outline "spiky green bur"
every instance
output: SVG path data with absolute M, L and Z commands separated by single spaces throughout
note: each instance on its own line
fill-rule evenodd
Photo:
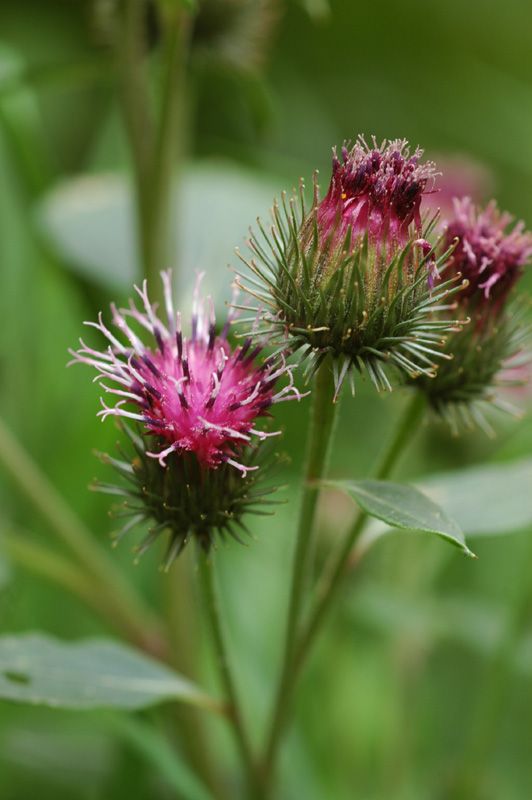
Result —
M 206 550 L 230 537 L 242 543 L 242 534 L 250 535 L 245 519 L 248 514 L 263 515 L 272 513 L 272 507 L 280 502 L 270 497 L 280 488 L 271 484 L 278 466 L 284 461 L 283 457 L 273 451 L 273 442 L 251 444 L 241 453 L 241 461 L 248 469 L 243 475 L 226 463 L 213 470 L 201 465 L 194 453 L 171 454 L 167 457 L 165 469 L 147 451 L 150 444 L 144 437 L 121 422 L 130 444 L 130 453 L 121 452 L 121 458 L 117 459 L 105 454 L 100 454 L 101 461 L 112 466 L 120 475 L 122 479 L 119 485 L 97 482 L 92 485 L 95 490 L 123 497 L 123 502 L 113 510 L 112 515 L 127 521 L 113 537 L 116 544 L 134 528 L 143 523 L 151 524 L 148 533 L 134 550 L 138 557 L 159 540 L 167 541 L 163 567 L 166 571 L 190 540 L 195 539 Z
M 414 384 L 425 392 L 432 408 L 449 423 L 454 433 L 477 425 L 491 435 L 492 429 L 485 414 L 490 405 L 514 414 L 519 412 L 505 400 L 501 393 L 504 388 L 521 385 L 528 376 L 524 369 L 530 361 L 530 303 L 521 298 L 511 299 L 512 292 L 532 254 L 532 235 L 526 232 L 522 223 L 508 227 L 514 222 L 511 215 L 499 212 L 493 201 L 484 209 L 477 209 L 468 197 L 455 201 L 453 217 L 449 220 L 442 246 L 457 242 L 449 263 L 449 270 L 467 277 L 467 287 L 459 297 L 458 316 L 471 316 L 471 323 L 448 338 L 445 351 L 453 354 L 453 360 L 442 362 L 434 379 L 427 381 L 423 375 Z
M 462 429 L 471 429 L 478 426 L 491 436 L 493 431 L 485 414 L 491 406 L 518 416 L 519 410 L 511 405 L 501 394 L 502 389 L 523 385 L 522 370 L 532 359 L 527 349 L 530 345 L 530 325 L 527 318 L 531 310 L 522 303 L 514 302 L 503 316 L 484 325 L 478 317 L 461 331 L 451 335 L 446 344 L 446 350 L 453 354 L 453 359 L 442 362 L 435 377 L 429 380 L 422 376 L 414 383 L 418 388 L 425 392 L 430 405 L 437 415 L 447 422 L 456 436 Z
M 421 197 L 433 173 L 431 165 L 419 166 L 420 151 L 410 156 L 405 142 L 392 142 L 371 150 L 360 139 L 351 150 L 343 149 L 343 164 L 334 156 L 332 181 L 325 199 L 321 200 L 315 179 L 312 207 L 306 208 L 304 186 L 288 200 L 285 193 L 272 209 L 273 223 L 267 232 L 258 219 L 258 233 L 251 232 L 249 243 L 254 257 L 243 260 L 249 271 L 239 275 L 239 284 L 258 301 L 264 324 L 256 335 L 269 331 L 293 352 L 301 351 L 310 377 L 329 353 L 333 359 L 337 392 L 348 374 L 354 391 L 354 373 L 367 373 L 378 390 L 391 389 L 390 369 L 411 377 L 435 375 L 437 360 L 450 357 L 441 353 L 446 334 L 461 323 L 448 317 L 455 307 L 450 298 L 462 287 L 460 276 L 455 273 L 447 279 L 445 267 L 452 247 L 436 257 L 428 238 L 433 234 L 435 220 L 421 221 Z

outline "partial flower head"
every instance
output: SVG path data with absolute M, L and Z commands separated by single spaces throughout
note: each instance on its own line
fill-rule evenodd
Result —
M 341 160 L 334 151 L 332 169 L 332 177 L 327 195 L 319 204 L 317 210 L 318 226 L 323 235 L 331 234 L 339 240 L 351 231 L 351 248 L 356 246 L 357 241 L 367 236 L 371 241 L 388 242 L 390 248 L 405 247 L 414 230 L 417 237 L 422 235 L 421 204 L 423 195 L 428 191 L 433 190 L 436 174 L 433 162 L 421 162 L 423 151 L 418 148 L 411 154 L 406 140 L 385 141 L 379 148 L 375 140 L 370 148 L 361 136 L 351 148 L 344 144 L 341 151 Z
M 451 264 L 452 269 L 461 273 L 469 282 L 463 296 L 471 299 L 477 304 L 481 304 L 488 314 L 503 307 L 507 296 L 532 256 L 532 234 L 525 230 L 523 221 L 516 223 L 511 214 L 499 211 L 494 200 L 482 209 L 475 206 L 469 197 L 454 200 L 454 214 L 447 225 L 446 240 L 448 244 L 457 239 L 458 243 L 452 255 Z
M 335 363 L 337 390 L 348 374 L 353 384 L 355 371 L 367 372 L 377 389 L 391 389 L 387 366 L 410 376 L 434 374 L 444 334 L 457 322 L 447 317 L 432 319 L 433 307 L 453 310 L 448 298 L 461 287 L 458 274 L 446 279 L 445 270 L 448 251 L 436 255 L 436 243 L 433 239 L 434 222 L 424 214 L 423 196 L 433 190 L 436 173 L 433 163 L 422 161 L 422 150 L 411 152 L 405 140 L 368 144 L 361 136 L 353 146 L 344 145 L 341 160 L 334 151 L 330 187 L 322 200 L 315 180 L 312 206 L 307 210 L 303 185 L 298 195 L 273 206 L 273 225 L 267 232 L 259 220 L 259 234 L 251 233 L 250 246 L 254 257 L 245 260 L 249 273 L 240 276 L 249 294 L 257 298 L 266 326 L 285 340 L 292 352 L 303 348 L 311 374 L 329 354 Z
M 530 359 L 528 310 L 523 299 L 512 299 L 512 290 L 532 257 L 532 234 L 526 231 L 522 222 L 516 224 L 510 214 L 499 211 L 493 201 L 484 208 L 477 208 L 468 197 L 454 201 L 454 216 L 449 220 L 443 246 L 455 243 L 449 266 L 451 270 L 464 276 L 467 282 L 458 298 L 457 316 L 464 318 L 471 317 L 471 324 L 449 336 L 445 349 L 454 358 L 441 364 L 435 378 L 416 382 L 418 387 L 426 393 L 433 408 L 450 423 L 455 433 L 465 424 L 468 428 L 477 425 L 492 432 L 482 408 L 487 403 L 510 411 L 501 393 L 501 387 L 515 385 Z
M 227 339 L 229 319 L 221 332 L 217 332 L 212 301 L 203 301 L 196 290 L 189 337 L 183 334 L 180 313 L 174 310 L 169 273 L 163 273 L 166 318 L 164 322 L 148 298 L 146 283 L 136 289 L 142 304 L 140 310 L 132 300 L 126 309 L 111 308 L 114 331 L 106 325 L 100 313 L 98 321 L 86 323 L 100 332 L 107 342 L 103 350 L 95 350 L 82 340 L 80 349 L 72 352 L 74 362 L 86 364 L 96 369 L 100 384 L 113 403 L 109 404 L 102 398 L 101 419 L 113 416 L 138 422 L 140 433 L 132 438 L 141 462 L 125 470 L 129 474 L 142 473 L 142 495 L 147 485 L 149 515 L 170 528 L 174 539 L 182 543 L 193 531 L 209 542 L 213 519 L 218 514 L 220 528 L 231 503 L 227 488 L 236 484 L 234 476 L 254 481 L 248 474 L 258 470 L 258 460 L 254 444 L 276 434 L 261 430 L 255 426 L 276 402 L 302 398 L 293 383 L 292 374 L 283 357 L 262 359 L 262 344 L 253 344 L 251 337 L 234 349 Z M 178 527 L 168 509 L 179 506 Z M 192 474 L 199 483 L 193 504 Z M 208 489 L 218 485 L 216 498 Z M 151 342 L 147 344 L 142 334 L 148 332 Z M 168 497 L 165 492 L 171 484 L 173 491 Z M 288 379 L 281 388 L 278 384 L 282 378 Z

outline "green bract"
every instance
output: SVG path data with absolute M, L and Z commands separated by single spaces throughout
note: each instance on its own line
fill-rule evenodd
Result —
M 463 285 L 458 274 L 446 279 L 445 270 L 451 247 L 435 259 L 427 240 L 434 228 L 434 218 L 424 225 L 422 240 L 414 230 L 400 247 L 388 237 L 377 239 L 370 235 L 356 236 L 351 227 L 338 239 L 338 223 L 325 235 L 318 222 L 319 203 L 317 185 L 311 210 L 305 207 L 304 188 L 301 184 L 299 195 L 288 200 L 283 193 L 281 204 L 275 203 L 272 210 L 273 223 L 268 232 L 258 219 L 258 234 L 252 232 L 249 243 L 254 255 L 248 260 L 238 253 L 250 272 L 239 275 L 239 285 L 257 300 L 264 325 L 257 334 L 269 333 L 292 352 L 301 351 L 310 378 L 329 353 L 333 359 L 337 393 L 347 375 L 354 391 L 356 373 L 367 372 L 377 390 L 391 389 L 390 370 L 413 378 L 424 376 L 428 379 L 435 375 L 438 361 L 452 358 L 442 351 L 446 334 L 465 323 L 449 318 L 455 307 L 449 300 Z

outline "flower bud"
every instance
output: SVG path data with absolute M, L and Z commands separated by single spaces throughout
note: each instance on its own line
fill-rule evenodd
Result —
M 142 289 L 136 288 L 142 302 L 142 311 L 131 301 L 128 309 L 111 308 L 116 335 L 105 325 L 101 313 L 97 323 L 86 323 L 99 331 L 107 341 L 107 347 L 99 352 L 81 341 L 80 350 L 72 351 L 73 361 L 95 367 L 101 387 L 116 401 L 110 406 L 102 399 L 101 418 L 112 416 L 135 421 L 139 427 L 138 433 L 126 428 L 136 453 L 132 462 L 106 458 L 131 484 L 127 489 L 101 485 L 102 490 L 134 498 L 134 503 L 127 502 L 125 511 L 133 516 L 122 533 L 143 519 L 151 519 L 156 524 L 140 547 L 141 552 L 167 529 L 170 537 L 166 561 L 167 567 L 192 537 L 196 537 L 205 548 L 209 547 L 216 533 L 236 535 L 236 526 L 244 527 L 243 514 L 259 505 L 264 492 L 256 488 L 260 463 L 264 460 L 260 442 L 278 433 L 265 432 L 255 427 L 260 417 L 269 415 L 269 409 L 277 402 L 302 397 L 293 384 L 292 375 L 282 355 L 259 361 L 263 348 L 248 339 L 240 346 L 232 348 L 227 338 L 229 319 L 221 333 L 217 333 L 212 302 L 203 303 L 196 290 L 189 337 L 183 336 L 180 314 L 174 311 L 169 274 L 163 273 L 167 322 L 163 323 L 149 300 L 145 282 Z M 147 331 L 153 340 L 151 347 L 144 342 L 141 331 Z M 276 385 L 282 377 L 289 379 L 282 389 Z
M 334 358 L 337 392 L 348 373 L 354 390 L 354 371 L 367 372 L 378 390 L 391 388 L 386 366 L 411 376 L 434 374 L 443 334 L 457 322 L 433 315 L 434 307 L 441 307 L 459 287 L 460 276 L 442 279 L 449 253 L 444 251 L 437 258 L 431 238 L 434 222 L 423 218 L 422 200 L 425 193 L 432 191 L 436 173 L 432 163 L 422 163 L 420 149 L 411 154 L 405 140 L 396 140 L 369 147 L 362 137 L 350 148 L 344 145 L 340 160 L 334 152 L 331 183 L 322 201 L 315 180 L 313 204 L 307 211 L 302 186 L 300 195 L 273 207 L 273 225 L 268 233 L 259 221 L 260 236 L 252 232 L 250 242 L 253 258 L 244 260 L 254 279 L 241 274 L 246 290 L 258 300 L 266 326 L 286 338 L 291 351 L 302 349 L 311 375 L 329 353 Z
M 457 316 L 470 319 L 471 323 L 450 335 L 445 346 L 446 352 L 453 355 L 453 359 L 442 363 L 435 378 L 429 381 L 422 378 L 415 383 L 426 393 L 433 408 L 448 421 L 455 433 L 464 425 L 471 427 L 478 425 L 491 434 L 491 429 L 482 408 L 487 402 L 505 410 L 512 410 L 499 394 L 499 388 L 505 385 L 515 385 L 515 377 L 522 372 L 522 366 L 531 359 L 526 349 L 530 326 L 526 318 L 528 310 L 523 301 L 511 299 L 512 290 L 532 256 L 532 234 L 525 231 L 522 221 L 516 224 L 510 214 L 500 212 L 493 201 L 483 209 L 477 208 L 468 197 L 454 201 L 454 214 L 448 223 L 442 246 L 446 247 L 454 241 L 455 246 L 449 262 L 449 270 L 464 277 L 467 282 L 458 296 Z

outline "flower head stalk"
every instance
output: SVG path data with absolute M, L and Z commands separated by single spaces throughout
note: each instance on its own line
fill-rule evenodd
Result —
M 378 390 L 389 389 L 388 366 L 411 376 L 434 374 L 444 334 L 456 325 L 456 320 L 432 316 L 435 308 L 454 309 L 449 299 L 460 287 L 460 275 L 454 274 L 448 279 L 444 274 L 449 250 L 437 254 L 433 239 L 434 222 L 424 214 L 423 197 L 434 190 L 436 172 L 432 162 L 422 162 L 422 150 L 411 152 L 405 140 L 367 144 L 361 136 L 352 147 L 344 145 L 340 157 L 333 153 L 332 176 L 327 194 L 322 200 L 315 180 L 312 206 L 307 210 L 302 186 L 300 194 L 273 206 L 273 224 L 268 232 L 259 221 L 259 234 L 251 233 L 252 259 L 244 259 L 249 273 L 240 276 L 249 294 L 257 298 L 266 325 L 295 351 L 303 348 L 312 375 L 329 353 L 335 364 L 337 392 L 348 374 L 353 382 L 355 371 L 367 372 Z
M 189 336 L 183 333 L 180 313 L 174 310 L 169 273 L 163 273 L 166 320 L 162 319 L 148 297 L 146 282 L 136 290 L 141 302 L 140 309 L 132 300 L 126 309 L 111 308 L 114 331 L 106 325 L 100 313 L 98 322 L 89 322 L 106 340 L 106 348 L 97 351 L 80 340 L 81 348 L 72 352 L 73 362 L 86 364 L 96 369 L 100 384 L 113 403 L 102 400 L 101 419 L 113 416 L 138 423 L 138 433 L 128 429 L 137 457 L 131 464 L 106 458 L 133 482 L 133 495 L 143 503 L 141 515 L 156 519 L 158 532 L 170 528 L 172 544 L 178 553 L 193 532 L 206 544 L 210 544 L 213 531 L 227 529 L 258 496 L 249 491 L 258 479 L 252 474 L 260 467 L 260 442 L 279 433 L 260 430 L 256 424 L 278 402 L 302 397 L 294 385 L 291 369 L 282 355 L 261 359 L 263 346 L 248 339 L 234 349 L 227 338 L 230 321 L 217 333 L 212 300 L 202 300 L 196 287 Z M 146 331 L 151 341 L 145 344 Z

